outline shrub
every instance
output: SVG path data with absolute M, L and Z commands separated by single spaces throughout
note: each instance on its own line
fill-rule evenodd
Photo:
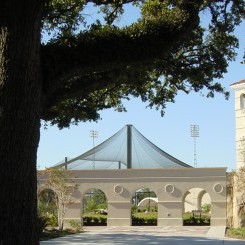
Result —
M 107 203 L 105 203 L 97 205 L 97 209 L 102 209 L 107 210 Z
M 107 217 L 101 216 L 100 217 L 100 222 L 102 225 L 106 225 L 107 221 Z
M 51 217 L 47 217 L 47 226 L 55 227 L 58 226 L 58 221 L 57 216 L 49 216 Z
M 80 222 L 76 220 L 70 220 L 69 223 L 72 229 L 76 232 L 78 232 L 82 230 L 82 227 L 81 222 Z
M 84 216 L 83 219 L 84 224 L 90 224 L 92 221 L 93 217 L 89 216 Z
M 209 214 L 211 211 L 211 204 L 207 204 L 207 203 L 203 205 L 202 206 L 201 208 L 203 213 Z
M 210 217 L 206 215 L 200 216 L 194 215 L 190 212 L 188 212 L 183 214 L 183 224 L 188 226 L 189 225 L 210 225 Z
M 88 198 L 86 205 L 84 209 L 85 212 L 91 212 L 96 210 L 97 209 L 97 205 L 93 198 Z
M 157 223 L 157 219 L 153 217 L 151 217 L 147 219 L 147 224 L 154 225 L 158 224 Z
M 96 224 L 100 223 L 99 222 L 99 218 L 97 217 L 93 217 L 93 222 Z
M 48 218 L 44 216 L 39 216 L 38 219 L 39 236 L 41 236 L 48 224 L 47 225 Z
M 132 214 L 132 225 L 156 225 L 157 223 L 157 212 L 152 212 L 150 213 L 138 213 Z
M 83 224 L 86 225 L 106 225 L 107 221 L 107 215 L 92 213 L 88 213 L 90 214 L 84 214 L 83 217 Z
M 242 228 L 231 228 L 227 230 L 227 235 L 230 237 L 236 238 L 245 239 L 245 227 L 240 227 Z
M 137 210 L 137 206 L 136 205 L 132 205 L 131 209 L 132 215 L 134 212 L 135 214 Z

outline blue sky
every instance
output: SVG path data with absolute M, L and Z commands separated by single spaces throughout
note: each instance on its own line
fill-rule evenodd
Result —
M 230 63 L 227 74 L 225 74 L 223 79 L 219 80 L 231 93 L 229 101 L 225 100 L 224 96 L 217 94 L 213 99 L 208 99 L 198 93 L 194 93 L 187 95 L 183 93 L 179 93 L 176 98 L 176 102 L 168 104 L 165 112 L 165 116 L 161 117 L 160 112 L 153 109 L 146 108 L 147 104 L 143 103 L 138 99 L 134 99 L 125 102 L 127 112 L 119 113 L 114 111 L 113 109 L 102 111 L 100 120 L 96 123 L 80 123 L 79 126 L 72 126 L 68 129 L 59 130 L 56 126 L 48 127 L 48 129 L 41 128 L 41 137 L 38 150 L 37 163 L 39 169 L 43 169 L 59 162 L 66 157 L 74 157 L 90 149 L 93 145 L 93 141 L 89 134 L 90 130 L 94 130 L 98 131 L 98 136 L 95 140 L 96 145 L 102 142 L 115 133 L 127 124 L 132 124 L 146 137 L 156 145 L 168 153 L 180 160 L 188 164 L 193 165 L 193 139 L 190 135 L 190 124 L 199 124 L 200 136 L 197 140 L 197 167 L 228 167 L 228 170 L 235 169 L 235 125 L 234 102 L 234 92 L 229 88 L 229 84 L 245 79 L 245 65 L 240 64 L 243 56 L 245 45 L 245 23 L 236 30 L 240 40 L 240 47 L 238 56 L 235 62 Z M 125 25 L 137 18 L 137 10 L 131 9 L 120 21 Z M 95 18 L 96 11 L 90 10 L 90 19 Z

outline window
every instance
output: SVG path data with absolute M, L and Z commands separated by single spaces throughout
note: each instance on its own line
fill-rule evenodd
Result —
M 241 94 L 240 99 L 240 109 L 245 109 L 245 94 Z

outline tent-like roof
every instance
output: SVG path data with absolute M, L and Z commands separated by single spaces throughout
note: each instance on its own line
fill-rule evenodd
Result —
M 99 145 L 84 153 L 74 158 L 62 163 L 60 163 L 52 167 L 59 168 L 63 168 L 72 170 L 91 169 L 124 169 L 131 168 L 135 169 L 144 168 L 180 168 L 191 167 L 191 166 L 175 158 L 159 148 L 152 143 L 139 132 L 133 125 L 127 125 L 124 127 L 115 134 L 108 139 L 103 142 Z

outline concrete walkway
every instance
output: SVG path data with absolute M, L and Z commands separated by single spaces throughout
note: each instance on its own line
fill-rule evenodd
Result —
M 209 245 L 245 245 L 245 240 L 239 240 L 224 238 L 225 231 L 225 227 L 206 227 L 202 226 L 190 227 L 144 227 L 140 226 L 140 227 L 131 226 L 129 227 L 85 227 L 84 232 L 79 234 L 73 235 L 68 236 L 47 241 L 44 241 L 39 244 L 44 245 L 76 245 L 80 244 L 87 245 L 95 244 L 102 245 L 110 245 L 114 244 L 119 245 L 125 244 L 130 245 L 142 245 L 146 244 L 153 245 L 202 245 L 206 244 Z

